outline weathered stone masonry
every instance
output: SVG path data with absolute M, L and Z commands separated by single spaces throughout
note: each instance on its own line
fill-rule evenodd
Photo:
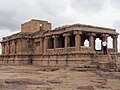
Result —
M 66 65 L 71 66 L 79 66 L 88 65 L 93 62 L 102 63 L 104 63 L 105 64 L 110 62 L 110 57 L 112 56 L 116 57 L 114 63 L 119 63 L 119 56 L 117 53 L 117 39 L 118 33 L 116 33 L 115 29 L 106 28 L 93 26 L 89 25 L 79 24 L 68 25 L 60 27 L 53 29 L 51 29 L 51 23 L 50 23 L 46 21 L 36 20 L 32 19 L 32 20 L 21 25 L 21 32 L 18 33 L 7 37 L 4 37 L 2 41 L 1 42 L 2 48 L 1 63 L 8 64 L 30 64 L 44 66 L 48 65 L 53 66 L 62 66 Z M 103 55 L 102 47 L 101 50 L 96 50 L 95 47 L 96 44 L 95 43 L 96 38 L 98 38 L 102 41 L 104 38 L 107 42 L 107 39 L 110 35 L 113 39 L 113 48 L 108 49 L 108 53 L 107 55 Z M 84 45 L 84 41 L 87 39 L 89 42 L 89 47 L 85 47 Z

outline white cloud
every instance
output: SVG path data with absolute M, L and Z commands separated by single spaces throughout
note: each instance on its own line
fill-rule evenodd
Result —
M 82 13 L 96 13 L 97 11 L 97 13 L 103 9 L 104 5 L 104 3 L 106 0 L 103 1 L 99 0 L 72 0 L 71 4 L 71 8 L 72 6 L 77 12 Z
M 119 33 L 120 31 L 120 11 L 119 13 L 120 5 L 120 0 L 80 0 L 59 0 L 61 1 L 55 0 L 48 0 L 50 1 L 42 0 L 9 0 L 11 1 L 5 0 L 0 0 L 0 33 L 4 33 L 5 34 L 0 34 L 0 38 L 11 34 L 15 32 L 19 32 L 20 30 L 20 24 L 25 22 L 28 20 L 33 18 L 38 19 L 46 20 L 50 21 L 53 25 L 54 29 L 57 26 L 64 24 L 79 23 L 89 24 L 106 27 L 115 28 L 116 28 Z

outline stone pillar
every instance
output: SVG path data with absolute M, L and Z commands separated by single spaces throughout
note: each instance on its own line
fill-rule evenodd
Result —
M 9 54 L 11 54 L 11 53 L 12 49 L 11 51 L 12 46 L 11 45 L 11 40 L 9 43 Z M 7 49 L 8 49 L 8 48 L 7 47 Z
M 75 37 L 75 50 L 79 52 L 81 49 L 80 50 L 81 46 L 81 36 L 79 36 L 83 33 L 80 31 L 74 31 Z
M 10 50 L 10 54 L 13 54 L 14 50 L 13 51 L 14 46 L 13 45 L 13 41 L 10 41 L 10 46 L 11 46 Z
M 3 43 L 1 43 L 2 47 L 2 55 L 5 54 L 5 44 Z
M 22 48 L 21 47 L 22 51 L 21 49 L 22 53 L 27 54 L 28 50 L 27 52 L 28 48 L 27 45 L 28 47 L 27 43 L 27 39 L 25 38 L 21 40 Z
M 4 52 L 4 45 L 5 44 L 1 43 L 2 52 L 1 52 L 3 56 Z
M 10 54 L 10 40 L 8 43 L 8 54 Z
M 113 47 L 115 50 L 116 53 L 118 51 L 117 46 L 117 40 L 118 36 L 116 35 L 114 36 L 113 37 Z
M 4 54 L 8 54 L 6 53 L 7 51 L 7 43 L 5 41 L 4 46 Z
M 15 52 L 14 52 L 16 55 L 16 39 L 14 42 L 15 48 Z
M 11 44 L 11 54 L 14 54 L 15 49 L 14 48 L 14 41 L 12 39 Z
M 2 54 L 4 54 L 8 55 L 9 53 L 9 41 L 5 42 L 4 42 L 2 46 Z
M 22 40 L 20 39 L 18 39 L 17 50 L 18 54 L 21 54 L 22 49 L 21 51 L 22 47 Z
M 7 45 L 5 41 L 5 50 L 4 54 L 6 54 L 7 50 Z
M 16 41 L 14 39 L 12 42 L 12 54 L 15 54 L 16 52 Z
M 70 37 L 69 39 L 70 34 L 69 33 L 66 33 L 62 35 L 65 37 L 65 48 L 70 47 Z
M 18 46 L 19 44 L 19 39 L 16 39 L 16 54 L 20 53 L 19 52 Z
M 43 47 L 44 49 L 43 43 L 43 39 L 44 38 L 40 37 L 40 54 L 44 53 L 43 52 Z
M 49 37 L 45 37 L 44 40 L 44 53 L 47 53 L 48 45 L 48 43 Z
M 16 52 L 18 55 L 19 51 L 19 39 L 17 39 L 16 42 Z
M 58 36 L 57 35 L 53 35 L 52 38 L 54 38 L 54 49 L 58 47 Z
M 26 38 L 22 38 L 21 40 L 20 38 L 20 46 L 21 44 L 20 52 L 23 54 L 27 54 L 28 53 L 27 49 L 28 51 L 28 47 L 27 43 L 28 43 Z
M 10 42 L 11 41 L 7 42 L 7 47 L 6 45 L 7 53 L 8 54 L 10 54 Z
M 92 51 L 95 51 L 95 35 L 97 34 L 93 33 L 90 33 L 89 36 L 89 45 L 92 49 Z
M 26 50 L 29 50 L 26 52 L 27 54 L 32 54 L 34 51 L 35 50 L 34 43 L 33 43 L 33 40 L 29 38 L 26 39 L 26 42 L 27 43 L 26 46 L 27 47 Z M 33 47 L 34 47 L 34 48 Z M 40 48 L 40 47 L 39 48 Z M 41 50 L 41 49 L 40 50 Z

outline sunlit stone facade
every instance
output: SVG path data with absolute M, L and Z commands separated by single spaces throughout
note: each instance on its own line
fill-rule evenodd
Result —
M 89 65 L 94 62 L 101 63 L 109 63 L 109 61 L 113 59 L 110 58 L 114 57 L 116 63 L 119 58 L 117 52 L 117 40 L 118 34 L 115 29 L 106 28 L 93 26 L 89 25 L 79 24 L 67 25 L 53 29 L 51 29 L 51 25 L 52 24 L 47 21 L 37 20 L 32 19 L 32 20 L 21 25 L 21 32 L 12 35 L 7 37 L 4 37 L 2 41 L 1 42 L 2 48 L 1 63 L 8 64 L 30 64 L 44 66 L 62 66 L 66 65 L 71 66 L 77 66 L 75 67 Z M 112 45 L 113 43 L 113 48 L 108 48 L 108 53 L 107 55 L 103 55 L 102 47 L 101 50 L 96 50 L 95 45 L 97 45 L 95 42 L 96 38 L 99 38 L 102 42 L 102 40 L 106 40 L 107 42 L 109 36 L 111 36 L 113 40 Z M 89 40 L 89 47 L 85 47 L 84 44 L 85 40 Z

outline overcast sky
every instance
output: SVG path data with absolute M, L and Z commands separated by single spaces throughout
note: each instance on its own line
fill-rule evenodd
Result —
M 65 24 L 69 24 L 78 23 L 87 24 L 105 27 L 114 28 L 118 31 L 116 32 L 120 32 L 120 0 L 0 0 L 0 38 L 4 37 L 2 36 L 7 36 L 20 31 L 20 24 L 25 22 L 31 19 L 34 19 L 47 20 L 52 23 L 53 27 L 54 28 Z

